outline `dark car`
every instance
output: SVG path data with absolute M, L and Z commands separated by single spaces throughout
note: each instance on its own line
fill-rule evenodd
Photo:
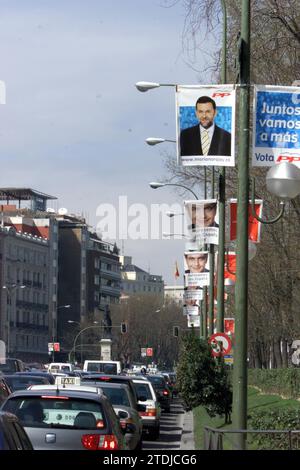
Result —
M 27 389 L 29 386 L 34 385 L 45 385 L 50 384 L 50 383 L 47 377 L 45 377 L 38 375 L 32 375 L 28 373 L 23 373 L 25 374 L 16 374 L 4 375 L 4 378 L 9 386 L 12 392 L 16 392 L 15 391 Z
M 158 400 L 160 403 L 162 409 L 167 412 L 170 412 L 171 398 L 171 392 L 169 387 L 164 376 L 162 375 L 153 375 L 149 374 L 148 376 L 147 374 L 147 379 L 151 382 L 156 393 Z
M 136 406 L 135 398 L 133 397 L 129 388 L 128 384 L 124 384 L 108 382 L 87 382 L 87 384 L 99 387 L 109 399 L 116 413 L 120 418 L 120 423 L 125 431 L 125 436 L 129 451 L 130 450 L 141 450 L 142 446 L 142 437 L 143 423 Z M 80 385 L 84 386 L 84 380 L 82 380 Z
M 54 384 L 55 382 L 55 378 L 52 374 L 45 371 L 37 370 L 33 370 L 29 371 L 23 372 L 18 372 L 14 375 L 28 376 L 28 375 L 36 377 L 42 377 L 47 379 L 49 384 Z
M 29 438 L 18 419 L 16 416 L 10 413 L 0 411 L 0 450 L 33 450 L 33 448 Z
M 25 366 L 23 362 L 19 359 L 13 358 L 6 358 L 5 361 L 5 363 L 0 363 L 0 372 L 8 374 L 25 371 Z
M 126 449 L 125 437 L 117 417 L 108 398 L 95 387 L 82 387 L 80 391 L 71 388 L 55 385 L 38 385 L 33 389 L 15 392 L 11 395 L 2 406 L 2 410 L 15 414 L 20 420 L 32 443 L 35 450 L 121 450 Z
M 4 377 L 0 374 L 0 407 L 2 404 L 12 392 L 6 381 Z
M 143 407 L 138 407 L 138 399 L 132 377 L 129 376 L 113 375 L 98 374 L 94 373 L 83 377 L 82 381 L 84 381 L 86 385 L 89 381 L 90 382 L 92 386 L 92 382 L 99 382 L 114 383 L 127 384 L 134 398 L 136 405 L 138 411 L 144 411 Z

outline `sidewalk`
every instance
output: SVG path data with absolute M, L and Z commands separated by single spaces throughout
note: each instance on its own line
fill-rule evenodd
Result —
M 181 441 L 180 450 L 195 450 L 194 437 L 193 417 L 193 413 L 194 412 L 190 411 L 185 413 L 183 417 L 183 425 L 182 430 Z

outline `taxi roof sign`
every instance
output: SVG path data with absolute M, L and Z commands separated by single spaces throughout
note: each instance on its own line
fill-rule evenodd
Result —
M 81 381 L 80 377 L 74 376 L 76 377 L 63 376 L 65 377 L 59 376 L 57 376 L 55 380 L 55 384 L 61 386 L 75 385 L 79 385 L 80 387 Z

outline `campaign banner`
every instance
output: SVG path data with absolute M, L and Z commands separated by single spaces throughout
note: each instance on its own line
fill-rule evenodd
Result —
M 185 283 L 185 287 L 190 288 L 195 288 L 209 285 L 209 266 L 208 251 L 200 251 L 196 252 L 184 252 L 184 261 L 185 277 L 184 275 Z
M 254 217 L 252 213 L 251 203 L 249 200 L 248 209 L 248 239 L 255 243 L 260 242 L 261 236 L 261 223 Z M 230 241 L 236 240 L 237 232 L 237 199 L 229 199 L 230 209 Z M 257 216 L 262 217 L 263 201 L 259 199 L 255 199 L 254 209 Z
M 258 85 L 254 87 L 254 106 L 253 129 L 253 143 L 252 166 L 270 166 L 283 161 L 292 162 L 300 168 L 300 87 L 268 86 Z
M 224 275 L 224 279 L 231 279 L 234 281 L 236 281 L 236 253 L 234 252 L 227 252 L 229 253 L 225 253 L 225 258 Z
M 204 286 L 209 286 L 210 283 L 209 272 L 205 272 L 203 273 L 189 274 L 185 274 L 184 277 L 184 286 L 188 289 L 195 289 L 200 288 Z
M 234 335 L 235 327 L 235 318 L 224 318 L 224 333 L 230 336 Z
M 200 327 L 200 316 L 192 316 L 188 315 L 187 318 L 187 324 L 188 328 L 193 328 L 191 327 L 198 328 Z
M 187 316 L 199 316 L 200 310 L 199 312 L 199 307 L 195 306 L 184 306 L 183 309 L 183 314 Z
M 216 199 L 209 199 L 205 200 L 192 200 L 184 201 L 184 207 L 185 225 L 188 236 L 191 241 L 194 236 L 195 248 L 199 250 L 206 244 L 218 244 L 219 228 L 219 218 L 218 203 Z
M 176 86 L 176 135 L 178 164 L 185 166 L 235 166 L 235 89 L 233 85 L 195 85 L 189 86 Z
M 201 301 L 203 298 L 203 289 L 188 289 L 190 290 L 185 290 L 183 296 L 183 305 L 186 306 L 199 306 Z

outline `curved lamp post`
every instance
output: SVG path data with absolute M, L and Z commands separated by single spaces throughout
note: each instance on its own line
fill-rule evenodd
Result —
M 174 87 L 177 85 L 175 84 L 163 84 L 154 82 L 140 81 L 135 84 L 135 85 L 138 90 L 138 91 L 143 92 L 149 91 L 149 90 L 161 87 L 162 86 L 170 87 Z
M 69 353 L 69 362 L 71 362 L 72 352 L 75 360 L 76 343 L 79 337 L 85 331 L 89 329 L 99 328 L 103 328 L 103 326 L 101 325 L 91 325 L 93 326 L 88 326 L 80 330 L 76 336 L 75 337 L 73 342 L 73 346 L 70 352 Z
M 196 200 L 197 199 L 198 201 L 198 197 L 194 191 L 187 187 L 181 184 L 173 183 L 152 182 L 151 182 L 150 181 L 149 185 L 152 189 L 156 189 L 167 186 L 173 186 L 180 187 L 192 193 Z
M 145 142 L 149 145 L 152 146 L 165 142 L 176 143 L 176 140 L 162 138 L 150 137 L 148 138 L 147 138 Z

